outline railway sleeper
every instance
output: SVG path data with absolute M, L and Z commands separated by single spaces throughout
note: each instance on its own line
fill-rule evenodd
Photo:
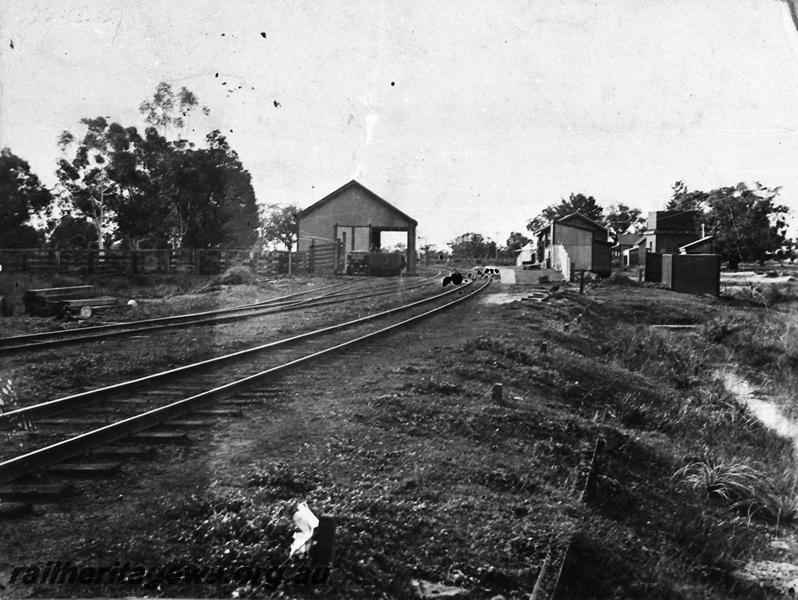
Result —
M 165 422 L 155 427 L 161 427 L 183 429 L 194 429 L 213 426 L 216 422 L 215 420 L 199 419 L 184 418 L 180 419 L 176 419 Z
M 241 398 L 257 398 L 278 397 L 282 392 L 282 390 L 271 388 L 266 388 L 262 389 L 252 388 L 254 389 L 244 390 L 236 393 L 235 396 Z
M 236 396 L 232 396 L 218 401 L 223 407 L 245 407 L 265 404 L 267 400 L 271 400 L 276 397 L 253 397 L 243 398 Z
M 0 501 L 0 520 L 20 518 L 33 513 L 33 504 L 28 502 L 12 502 Z
M 146 430 L 128 436 L 119 441 L 125 441 L 129 443 L 152 444 L 189 444 L 189 437 L 185 432 L 179 431 L 160 431 Z
M 68 462 L 54 464 L 47 468 L 47 473 L 62 477 L 77 477 L 88 478 L 101 477 L 101 478 L 113 476 L 121 472 L 122 463 L 116 462 L 78 462 L 74 463 Z
M 239 417 L 243 414 L 242 411 L 236 409 L 222 408 L 215 408 L 213 409 L 201 409 L 193 410 L 190 414 L 199 416 L 210 417 Z
M 143 399 L 136 396 L 125 396 L 123 397 L 119 397 L 109 398 L 102 401 L 102 404 L 94 405 L 97 407 L 101 407 L 104 405 L 120 405 L 129 406 L 134 404 L 145 405 L 150 403 L 151 399 Z
M 93 427 L 100 427 L 111 423 L 114 419 L 90 418 L 84 418 L 78 417 L 74 418 L 70 417 L 59 417 L 55 418 L 46 418 L 34 419 L 35 423 L 40 426 L 63 426 L 67 425 Z
M 79 491 L 74 484 L 68 483 L 43 483 L 39 484 L 16 484 L 0 486 L 0 501 L 17 501 L 43 503 L 57 501 L 61 499 L 77 495 Z
M 76 460 L 95 459 L 143 459 L 147 460 L 156 458 L 157 454 L 157 450 L 152 447 L 128 446 L 104 446 L 90 450 L 87 454 L 76 457 Z

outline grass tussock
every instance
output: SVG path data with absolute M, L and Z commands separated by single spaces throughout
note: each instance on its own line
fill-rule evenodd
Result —
M 748 461 L 734 459 L 722 460 L 713 455 L 710 451 L 705 451 L 704 456 L 688 463 L 674 473 L 673 478 L 688 487 L 701 493 L 707 500 L 720 502 L 733 511 L 741 512 L 749 518 L 755 518 L 782 525 L 793 524 L 798 516 L 798 494 L 796 494 L 796 481 L 793 475 L 775 479 Z

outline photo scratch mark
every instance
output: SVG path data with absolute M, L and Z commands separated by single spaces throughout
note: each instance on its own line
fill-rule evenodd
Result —
M 633 135 L 631 133 L 628 129 L 622 127 L 622 131 L 631 139 L 637 144 L 641 145 L 641 141 Z
M 114 44 L 117 38 L 119 31 L 121 25 L 124 17 L 124 10 L 122 10 L 118 21 L 115 30 L 111 43 Z
M 568 120 L 563 113 L 555 103 L 551 103 L 552 108 L 556 111 L 568 129 L 570 133 L 576 135 L 576 132 Z

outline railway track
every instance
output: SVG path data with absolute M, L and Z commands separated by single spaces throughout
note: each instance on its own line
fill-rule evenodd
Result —
M 296 293 L 264 301 L 208 311 L 118 323 L 108 324 L 0 338 L 0 354 L 43 349 L 140 333 L 203 325 L 209 325 L 256 317 L 276 313 L 322 306 L 354 300 L 366 299 L 391 293 L 411 291 L 434 283 L 438 279 L 436 275 L 418 281 L 409 286 L 393 284 L 383 286 L 351 290 L 355 286 L 343 283 L 333 284 L 319 289 Z M 327 289 L 324 293 L 307 298 L 297 298 L 323 289 Z
M 384 311 L 219 357 L 140 378 L 28 406 L 0 415 L 0 429 L 12 429 L 22 422 L 31 427 L 27 448 L 20 449 L 7 443 L 0 464 L 0 500 L 17 500 L 39 496 L 49 488 L 40 481 L 25 488 L 24 479 L 38 473 L 46 478 L 100 476 L 110 475 L 119 471 L 123 460 L 152 455 L 152 444 L 186 442 L 190 431 L 211 426 L 214 419 L 236 416 L 248 405 L 272 401 L 281 394 L 273 379 L 288 369 L 310 364 L 323 357 L 408 326 L 467 300 L 485 288 L 490 282 L 470 284 Z

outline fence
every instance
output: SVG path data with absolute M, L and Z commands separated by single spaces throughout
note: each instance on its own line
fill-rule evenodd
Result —
M 307 251 L 307 264 L 306 271 L 309 273 L 327 273 L 340 272 L 342 269 L 343 254 L 341 245 L 335 242 L 326 244 L 312 244 Z
M 234 266 L 245 266 L 260 274 L 268 275 L 288 272 L 288 253 L 284 251 L 256 252 L 248 249 L 213 249 L 203 250 L 181 248 L 177 249 L 142 250 L 62 250 L 40 249 L 0 249 L 0 263 L 4 272 L 37 272 L 82 275 L 88 274 L 105 275 L 164 273 L 216 274 Z M 292 272 L 314 272 L 308 253 L 294 251 L 291 255 Z M 316 259 L 321 267 L 327 266 L 329 250 L 321 249 Z
M 551 263 L 551 267 L 561 271 L 565 280 L 570 282 L 572 273 L 572 265 L 571 258 L 563 245 L 559 244 L 555 244 L 552 248 Z

